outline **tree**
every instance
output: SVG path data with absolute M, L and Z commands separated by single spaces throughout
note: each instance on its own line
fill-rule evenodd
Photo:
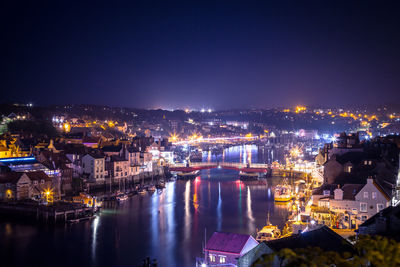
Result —
M 261 256 L 253 265 L 254 267 L 263 266 L 274 266 L 278 263 L 280 266 L 291 267 L 299 266 L 304 267 L 308 266 L 313 267 L 337 266 L 344 267 L 375 266 L 380 267 L 387 266 L 389 267 L 400 266 L 400 243 L 390 239 L 380 236 L 369 236 L 365 235 L 354 238 L 356 254 L 346 253 L 340 254 L 336 252 L 328 251 L 324 251 L 317 247 L 313 247 L 293 249 L 285 248 L 277 252 Z

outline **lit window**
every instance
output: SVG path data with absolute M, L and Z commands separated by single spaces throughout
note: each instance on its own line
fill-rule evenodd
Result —
M 360 203 L 360 211 L 363 212 L 367 212 L 367 203 Z
M 364 198 L 368 198 L 368 192 L 364 192 Z
M 219 256 L 219 262 L 221 263 L 225 263 L 226 261 L 226 257 L 224 256 Z
M 377 197 L 377 193 L 376 192 L 372 192 L 372 199 L 376 199 Z
M 351 173 L 352 169 L 352 166 L 347 166 L 347 172 L 350 173 Z
M 210 259 L 211 262 L 215 262 L 215 255 L 211 254 L 209 255 Z

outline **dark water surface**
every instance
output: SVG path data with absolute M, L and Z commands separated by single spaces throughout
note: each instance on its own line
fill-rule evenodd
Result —
M 218 169 L 202 171 L 199 177 L 194 180 L 168 182 L 164 190 L 142 196 L 135 196 L 119 206 L 104 209 L 98 217 L 90 222 L 61 226 L 40 226 L 30 223 L 12 222 L 2 218 L 0 222 L 0 233 L 1 261 L 9 266 L 138 266 L 146 256 L 157 259 L 159 266 L 194 266 L 195 257 L 200 257 L 205 236 L 209 238 L 214 231 L 222 231 L 249 234 L 255 234 L 257 229 L 265 225 L 267 213 L 270 213 L 270 223 L 284 225 L 288 210 L 283 206 L 274 206 L 271 184 L 278 182 L 271 179 L 254 182 L 239 182 L 237 171 Z M 250 158 L 255 162 L 259 161 L 256 148 L 242 147 L 237 151 L 231 150 L 224 153 L 225 160 L 236 161 Z

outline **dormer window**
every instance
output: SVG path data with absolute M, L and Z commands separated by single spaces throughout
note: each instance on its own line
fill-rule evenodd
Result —
M 323 195 L 325 196 L 329 196 L 330 194 L 330 190 L 323 190 Z

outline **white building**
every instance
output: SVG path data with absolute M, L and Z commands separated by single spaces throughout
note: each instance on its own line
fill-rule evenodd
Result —
M 83 173 L 89 175 L 89 179 L 93 181 L 98 182 L 104 181 L 105 177 L 107 176 L 107 172 L 105 169 L 105 158 L 101 156 L 95 155 L 86 154 L 86 155 L 82 157 L 82 165 Z

